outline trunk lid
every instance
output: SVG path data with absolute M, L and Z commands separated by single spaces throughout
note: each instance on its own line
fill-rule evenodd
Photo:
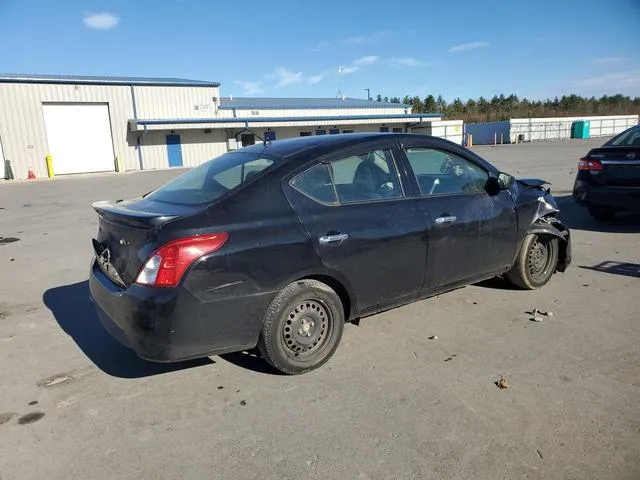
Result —
M 92 206 L 99 216 L 99 224 L 97 236 L 93 241 L 94 250 L 98 258 L 98 263 L 103 272 L 117 284 L 123 287 L 128 287 L 135 279 L 142 265 L 157 246 L 156 241 L 158 231 L 161 226 L 175 219 L 196 213 L 200 208 L 191 206 L 175 205 L 141 199 L 129 201 L 102 201 L 93 203 Z
M 603 167 L 601 171 L 592 173 L 593 182 L 600 185 L 615 186 L 635 186 L 640 187 L 640 147 L 636 146 L 610 146 L 591 150 L 587 156 L 587 158 L 600 161 Z

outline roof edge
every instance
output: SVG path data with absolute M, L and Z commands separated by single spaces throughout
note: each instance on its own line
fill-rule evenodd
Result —
M 56 78 L 58 77 L 39 76 L 24 74 L 18 74 L 9 76 L 8 74 L 0 74 L 0 83 L 44 84 L 86 85 L 102 85 L 125 86 L 135 85 L 136 86 L 164 86 L 187 87 L 220 87 L 220 82 L 195 81 L 197 80 L 138 78 L 134 77 L 128 78 L 116 78 L 110 79 L 107 77 L 84 77 L 74 78 L 73 76 Z
M 187 124 L 205 124 L 209 123 L 213 124 L 232 123 L 258 123 L 281 122 L 288 122 L 321 121 L 325 123 L 328 121 L 353 120 L 370 120 L 403 119 L 412 120 L 426 118 L 443 118 L 443 115 L 435 113 L 421 113 L 417 114 L 398 114 L 376 115 L 354 115 L 332 116 L 268 117 L 235 117 L 213 118 L 202 118 L 186 119 L 182 118 L 172 119 L 131 119 L 130 122 L 139 125 Z

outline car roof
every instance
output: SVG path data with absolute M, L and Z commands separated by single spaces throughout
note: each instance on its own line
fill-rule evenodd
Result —
M 450 142 L 436 137 L 407 133 L 368 132 L 370 133 L 353 133 L 329 135 L 319 135 L 300 137 L 278 140 L 274 142 L 261 142 L 251 146 L 243 147 L 241 151 L 243 152 L 284 157 L 289 157 L 294 156 L 303 152 L 308 153 L 315 151 L 326 151 L 335 150 L 384 139 L 391 146 L 396 142 L 409 138 L 415 139 L 422 138 L 429 141 L 435 145 L 442 143 L 450 144 Z

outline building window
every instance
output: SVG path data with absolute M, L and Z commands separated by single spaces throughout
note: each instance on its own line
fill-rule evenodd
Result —
M 318 129 L 315 131 L 315 135 L 326 135 L 327 133 L 328 132 L 324 129 Z
M 353 129 L 344 129 L 342 132 L 342 133 L 346 134 L 350 134 L 355 132 L 354 131 Z
M 340 132 L 340 130 L 336 128 L 332 128 L 334 129 L 330 129 L 329 132 L 330 135 L 339 134 Z
M 387 133 L 389 132 L 389 128 L 386 126 L 381 126 L 379 130 L 379 131 L 383 133 Z
M 255 144 L 255 138 L 254 134 L 250 133 L 243 133 L 245 134 L 241 134 L 241 141 L 242 147 L 250 146 Z
M 402 127 L 393 127 L 392 132 L 395 133 L 403 133 L 404 131 Z
M 312 132 L 308 131 L 303 131 L 301 132 L 300 132 L 299 136 L 301 137 L 312 136 Z

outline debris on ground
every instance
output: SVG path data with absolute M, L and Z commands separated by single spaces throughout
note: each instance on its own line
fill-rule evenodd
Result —
M 530 312 L 525 312 L 527 313 L 531 315 L 531 316 L 530 320 L 536 322 L 542 322 L 543 320 L 543 316 L 549 317 L 553 317 L 553 312 L 549 311 L 542 311 L 535 308 Z
M 438 340 L 438 336 L 436 335 L 431 335 L 433 336 L 429 336 L 428 339 L 433 340 Z
M 452 360 L 456 357 L 456 354 L 451 354 L 451 355 L 443 361 L 448 362 Z
M 543 459 L 543 456 L 540 450 L 538 448 L 536 451 L 540 459 Z
M 499 380 L 495 381 L 494 383 L 500 390 L 509 388 L 509 385 L 506 379 L 502 376 L 501 376 Z

